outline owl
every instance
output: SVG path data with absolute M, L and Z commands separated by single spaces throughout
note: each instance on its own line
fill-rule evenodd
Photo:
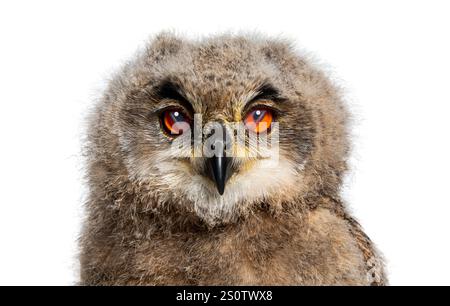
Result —
M 86 216 L 80 239 L 80 285 L 383 285 L 387 283 L 383 261 L 371 241 L 348 211 L 340 195 L 350 147 L 348 121 L 349 116 L 339 90 L 315 64 L 295 50 L 290 42 L 261 35 L 221 35 L 194 40 L 180 37 L 171 33 L 163 33 L 156 36 L 115 74 L 89 116 L 85 148 L 87 196 L 85 206 Z

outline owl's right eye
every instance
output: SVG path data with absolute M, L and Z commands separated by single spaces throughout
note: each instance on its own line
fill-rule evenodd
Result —
M 166 133 L 172 136 L 178 136 L 185 132 L 189 131 L 191 126 L 191 120 L 189 116 L 184 113 L 181 109 L 170 109 L 163 112 L 161 118 L 161 124 L 163 128 Z

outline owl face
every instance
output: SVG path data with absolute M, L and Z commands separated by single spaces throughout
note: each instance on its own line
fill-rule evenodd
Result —
M 291 52 L 287 45 L 274 41 L 236 37 L 224 37 L 194 42 L 185 41 L 169 36 L 158 37 L 134 62 L 127 65 L 119 76 L 112 82 L 109 97 L 111 101 L 109 108 L 119 149 L 118 155 L 125 167 L 130 180 L 136 184 L 149 186 L 148 191 L 156 194 L 159 201 L 187 208 L 209 223 L 227 222 L 261 205 L 279 205 L 298 196 L 307 185 L 306 168 L 313 162 L 319 124 L 315 119 L 321 115 L 313 108 L 318 99 L 330 99 L 330 92 L 322 76 Z

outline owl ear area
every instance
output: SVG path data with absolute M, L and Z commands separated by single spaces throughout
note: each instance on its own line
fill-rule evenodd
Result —
M 157 62 L 169 56 L 177 54 L 182 48 L 182 47 L 186 42 L 181 39 L 175 35 L 169 32 L 162 32 L 153 38 L 148 49 L 148 55 L 152 60 Z
M 267 60 L 277 60 L 275 61 L 281 60 L 288 54 L 292 53 L 293 46 L 291 42 L 281 39 L 277 39 L 279 40 L 271 40 L 270 43 L 265 44 L 261 47 L 261 51 Z

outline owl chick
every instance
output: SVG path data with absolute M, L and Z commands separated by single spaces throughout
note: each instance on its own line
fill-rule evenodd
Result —
M 86 207 L 87 214 L 80 242 L 81 284 L 88 285 L 385 285 L 386 281 L 383 264 L 372 243 L 346 209 L 339 192 L 346 169 L 349 146 L 347 123 L 348 115 L 338 91 L 322 72 L 305 58 L 295 53 L 288 42 L 277 39 L 227 35 L 198 40 L 187 40 L 164 32 L 156 37 L 114 76 L 90 118 L 86 149 L 88 196 Z

